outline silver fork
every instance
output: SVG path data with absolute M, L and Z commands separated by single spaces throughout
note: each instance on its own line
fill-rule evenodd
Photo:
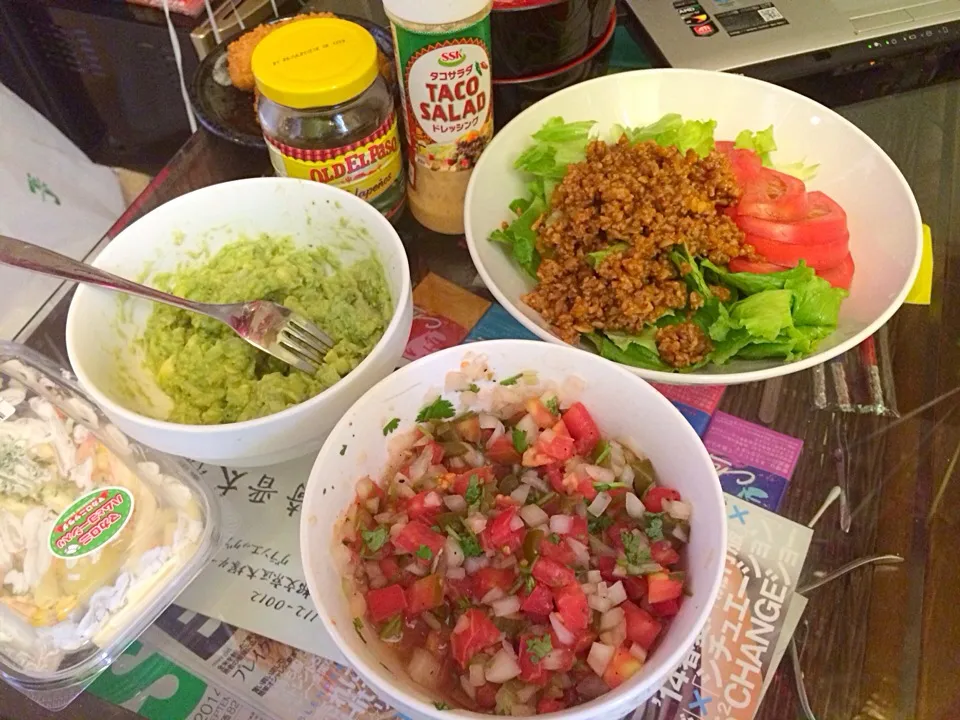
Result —
M 112 274 L 39 246 L 5 236 L 0 235 L 0 262 L 36 272 L 134 295 L 213 318 L 229 326 L 242 338 L 259 349 L 302 371 L 313 374 L 322 363 L 325 355 L 334 345 L 333 340 L 315 325 L 300 315 L 279 304 L 261 299 L 241 303 L 219 304 L 196 302 L 168 294 Z

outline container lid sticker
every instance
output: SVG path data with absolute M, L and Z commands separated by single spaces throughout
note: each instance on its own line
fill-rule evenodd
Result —
M 134 497 L 126 488 L 111 486 L 98 488 L 80 497 L 58 516 L 50 535 L 49 548 L 54 557 L 66 559 L 81 557 L 97 550 L 116 539 L 131 517 L 134 509 Z

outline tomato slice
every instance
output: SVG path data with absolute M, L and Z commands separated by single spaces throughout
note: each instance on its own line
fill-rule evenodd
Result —
M 848 234 L 844 233 L 824 243 L 794 243 L 781 241 L 747 233 L 745 242 L 754 247 L 755 251 L 769 262 L 786 267 L 794 267 L 801 259 L 816 270 L 825 270 L 838 266 L 849 253 Z
M 537 583 L 531 593 L 522 599 L 521 610 L 526 613 L 544 618 L 554 610 L 553 597 L 549 589 L 543 584 Z
M 528 644 L 530 640 L 540 640 L 544 635 L 530 632 L 519 635 L 519 649 L 518 658 L 520 669 L 520 680 L 536 685 L 544 685 L 548 679 L 549 673 L 542 663 L 540 658 L 532 653 Z
M 734 147 L 734 143 L 730 141 L 719 141 L 714 143 L 716 149 L 727 157 L 735 177 L 741 188 L 745 188 L 753 181 L 763 168 L 761 158 L 751 150 Z
M 629 600 L 621 603 L 625 615 L 627 639 L 640 645 L 645 649 L 650 649 L 662 630 L 662 624 L 648 612 Z
M 558 587 L 572 583 L 575 583 L 576 577 L 575 572 L 566 566 L 549 559 L 541 557 L 536 560 L 532 568 L 532 575 L 538 581 L 550 587 Z
M 618 647 L 615 652 L 603 675 L 604 682 L 612 689 L 617 687 L 627 680 L 642 668 L 643 663 L 628 651 L 622 647 Z
M 818 275 L 829 282 L 832 286 L 849 290 L 851 285 L 855 269 L 854 261 L 849 253 L 836 267 L 817 271 Z
M 582 403 L 576 402 L 563 415 L 563 421 L 569 433 L 574 439 L 577 452 L 582 455 L 586 455 L 592 452 L 600 438 L 600 432 L 590 413 Z
M 569 544 L 561 537 L 559 543 L 554 543 L 547 537 L 540 539 L 539 548 L 539 557 L 549 559 L 562 565 L 571 565 L 576 561 L 576 556 Z
M 654 573 L 646 576 L 648 588 L 648 601 L 652 604 L 657 604 L 662 602 L 679 598 L 683 589 L 683 583 L 678 579 L 673 578 L 665 573 Z
M 432 574 L 416 580 L 406 591 L 407 615 L 415 615 L 441 606 L 444 601 L 444 593 L 442 577 L 438 574 Z
M 500 464 L 507 465 L 519 464 L 521 461 L 521 455 L 516 449 L 511 438 L 505 434 L 496 439 L 485 451 L 485 455 L 489 461 Z
M 748 178 L 743 186 L 743 194 L 737 208 L 738 218 L 744 216 L 778 222 L 790 222 L 802 219 L 807 215 L 809 197 L 803 182 L 797 178 L 765 167 L 755 170 L 753 176 Z
M 665 618 L 675 616 L 679 611 L 681 604 L 682 596 L 657 603 L 650 603 L 650 609 L 652 613 L 658 617 Z
M 743 273 L 766 274 L 785 270 L 790 268 L 768 262 L 758 261 L 752 261 L 744 257 L 738 257 L 730 259 L 728 266 L 730 272 L 737 273 L 743 272 Z
M 430 527 L 417 520 L 410 522 L 403 528 L 394 540 L 394 544 L 401 550 L 411 553 L 416 553 L 425 544 L 435 556 L 446 542 L 445 536 L 433 531 Z
M 828 196 L 822 192 L 814 191 L 807 194 L 807 213 L 800 219 L 789 221 L 762 218 L 753 216 L 745 216 L 742 201 L 737 219 L 738 226 L 749 235 L 760 236 L 785 243 L 806 244 L 825 244 L 847 235 L 847 218 L 842 208 Z
M 534 421 L 541 429 L 549 427 L 555 423 L 557 418 L 546 407 L 538 398 L 532 398 L 526 402 L 526 410 L 532 417 Z
M 591 616 L 591 612 L 586 595 L 579 583 L 575 580 L 562 587 L 554 589 L 554 598 L 560 619 L 564 626 L 573 633 L 579 633 L 587 628 Z
M 428 507 L 425 503 L 427 496 L 432 492 L 436 495 L 437 493 L 433 491 L 421 491 L 407 501 L 405 509 L 408 516 L 413 519 L 422 519 L 428 523 L 432 523 L 435 516 L 445 509 L 443 505 L 432 507 Z
M 544 714 L 561 710 L 566 709 L 567 705 L 562 699 L 559 699 L 543 697 L 538 701 L 537 708 L 537 714 Z
M 517 516 L 517 509 L 514 505 L 504 510 L 491 521 L 480 535 L 481 544 L 484 548 L 509 554 L 518 550 L 522 542 L 522 529 L 512 530 L 510 526 Z
M 469 661 L 475 654 L 492 644 L 500 642 L 500 632 L 490 619 L 480 609 L 472 608 L 467 610 L 457 623 L 451 636 L 451 647 L 454 658 L 461 668 L 466 668 Z
M 458 474 L 454 480 L 453 487 L 455 493 L 464 496 L 468 488 L 471 476 L 477 475 L 480 486 L 489 483 L 494 479 L 494 469 L 488 465 L 483 467 L 475 468 Z
M 482 599 L 488 592 L 494 588 L 498 588 L 505 593 L 508 591 L 515 581 L 516 577 L 515 573 L 510 568 L 497 568 L 488 567 L 478 570 L 473 577 L 473 590 L 475 598 L 478 600 Z
M 668 540 L 661 540 L 653 543 L 650 547 L 650 551 L 653 561 L 665 566 L 669 566 L 679 562 L 680 556 Z
M 680 493 L 673 489 L 660 486 L 656 486 L 649 489 L 642 497 L 642 501 L 647 511 L 654 513 L 658 513 L 663 512 L 662 501 L 667 500 L 674 501 L 682 499 Z
M 397 583 L 383 588 L 370 590 L 365 597 L 369 616 L 375 622 L 380 622 L 387 619 L 395 614 L 407 608 L 407 598 L 403 587 Z

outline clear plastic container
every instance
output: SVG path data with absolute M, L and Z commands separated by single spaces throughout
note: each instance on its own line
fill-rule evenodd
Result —
M 60 710 L 68 704 L 176 599 L 220 547 L 221 523 L 218 501 L 186 463 L 132 443 L 102 415 L 71 377 L 28 348 L 0 340 L 0 673 L 5 681 L 50 710 Z

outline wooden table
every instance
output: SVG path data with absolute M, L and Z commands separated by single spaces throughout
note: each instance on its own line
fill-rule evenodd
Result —
M 960 290 L 960 81 L 843 108 L 839 111 L 871 135 L 898 164 L 910 182 L 934 238 L 934 298 L 931 306 L 904 306 L 888 325 L 900 418 L 845 414 L 814 409 L 811 370 L 785 378 L 770 423 L 773 428 L 805 440 L 805 448 L 780 512 L 806 524 L 837 480 L 834 452 L 842 441 L 849 453 L 849 497 L 853 520 L 849 535 L 839 528 L 835 505 L 817 526 L 806 570 L 832 569 L 851 559 L 876 553 L 897 553 L 907 560 L 898 567 L 860 570 L 813 593 L 797 636 L 810 699 L 818 718 L 917 718 L 936 720 L 960 717 L 960 561 L 960 480 L 949 482 L 949 472 L 960 448 L 960 394 L 948 395 L 960 386 L 960 305 L 954 310 L 951 294 Z M 233 146 L 202 131 L 189 140 L 111 231 L 111 236 L 138 216 L 185 192 L 214 183 L 269 173 L 266 154 Z M 416 280 L 431 270 L 476 293 L 489 297 L 474 269 L 462 238 L 437 236 L 423 229 L 407 216 L 399 224 Z M 785 660 L 759 714 L 765 720 L 800 717 L 790 663 Z M 33 330 L 27 343 L 66 364 L 62 337 L 68 296 Z M 757 422 L 764 387 L 758 384 L 729 388 L 720 409 Z M 56 718 L 127 718 L 132 714 L 85 694 Z M 0 715 L 18 719 L 53 717 L 17 693 L 0 685 Z

